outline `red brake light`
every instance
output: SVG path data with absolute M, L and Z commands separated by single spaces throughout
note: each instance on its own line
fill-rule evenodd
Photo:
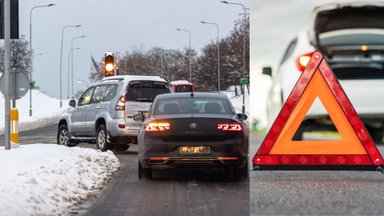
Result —
M 115 110 L 125 110 L 125 96 L 120 96 L 120 97 L 115 106 Z
M 217 124 L 217 128 L 218 130 L 227 131 L 242 131 L 243 129 L 241 125 L 237 123 L 220 123 L 222 124 Z
M 170 124 L 166 122 L 151 122 L 145 126 L 145 131 L 148 132 L 158 132 L 165 131 L 170 129 Z
M 312 52 L 299 56 L 296 62 L 297 67 L 300 72 L 303 72 L 308 63 L 314 52 Z

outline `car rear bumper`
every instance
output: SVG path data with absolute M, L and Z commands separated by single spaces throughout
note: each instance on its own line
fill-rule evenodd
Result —
M 140 160 L 140 162 L 144 168 L 159 169 L 170 169 L 178 167 L 188 167 L 193 168 L 191 167 L 206 168 L 227 168 L 231 167 L 238 168 L 245 167 L 247 162 L 246 157 L 213 157 L 189 158 L 185 157 L 181 158 L 180 157 L 176 158 L 152 157 L 148 159 Z
M 132 137 L 137 137 L 140 127 L 131 127 L 126 125 L 124 120 L 122 119 L 114 119 L 113 121 L 109 121 L 107 124 L 107 128 L 110 136 L 113 137 L 125 137 L 123 136 Z
M 164 169 L 178 167 L 210 167 L 214 168 L 235 167 L 244 167 L 247 162 L 248 146 L 243 140 L 215 142 L 208 142 L 199 144 L 193 143 L 193 144 L 186 142 L 166 142 L 155 140 L 148 140 L 139 144 L 139 161 L 143 168 Z M 194 154 L 188 154 L 180 153 L 180 146 L 210 146 L 210 153 Z

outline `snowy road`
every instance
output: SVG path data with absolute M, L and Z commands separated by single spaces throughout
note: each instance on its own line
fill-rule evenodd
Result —
M 198 170 L 186 171 L 188 170 L 178 170 L 174 172 L 154 172 L 155 180 L 138 180 L 137 165 L 137 148 L 134 146 L 127 151 L 115 153 L 120 162 L 120 168 L 113 176 L 106 189 L 98 196 L 96 200 L 93 199 L 78 209 L 81 213 L 92 215 L 237 215 L 241 216 L 245 215 L 249 215 L 249 180 L 244 180 L 233 182 L 231 181 L 226 173 L 220 173 L 202 172 Z M 56 125 L 51 126 L 42 128 L 20 134 L 20 143 L 56 143 Z M 80 144 L 79 146 L 91 148 L 95 148 L 95 144 Z M 5 137 L 0 136 L 1 143 Z M 90 203 L 95 203 L 90 207 Z

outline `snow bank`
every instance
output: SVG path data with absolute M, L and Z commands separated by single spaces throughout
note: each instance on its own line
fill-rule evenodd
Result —
M 233 87 L 233 92 L 231 87 L 230 91 L 222 92 L 220 93 L 225 94 L 226 94 L 231 101 L 231 102 L 237 113 L 241 113 L 242 112 L 243 96 L 241 93 L 241 91 L 239 87 L 238 90 L 238 96 L 235 95 L 234 89 Z M 244 102 L 245 106 L 245 114 L 250 115 L 250 104 L 248 91 L 249 90 L 245 89 L 245 98 Z
M 1 175 L 0 182 L 0 209 L 1 215 L 61 215 L 76 214 L 76 208 L 80 202 L 95 196 L 95 192 L 99 191 L 108 181 L 113 173 L 117 170 L 120 164 L 115 155 L 111 152 L 100 152 L 92 149 L 75 147 L 71 148 L 53 144 L 35 144 L 31 145 L 23 145 L 18 148 L 7 150 L 0 148 L 0 171 Z
M 16 106 L 19 112 L 20 131 L 33 129 L 41 127 L 47 125 L 51 124 L 56 123 L 61 114 L 68 108 L 68 100 L 63 100 L 63 106 L 64 107 L 60 108 L 60 100 L 50 97 L 44 93 L 36 89 L 32 91 L 32 99 L 33 103 L 32 106 L 33 116 L 29 116 L 29 92 L 22 98 L 16 101 Z M 4 98 L 2 95 L 0 98 L 0 131 L 4 131 L 4 121 L 5 117 L 4 108 Z

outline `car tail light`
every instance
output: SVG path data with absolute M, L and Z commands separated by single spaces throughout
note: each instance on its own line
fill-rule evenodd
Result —
M 125 110 L 125 96 L 120 96 L 120 97 L 115 106 L 115 110 Z
M 145 131 L 148 132 L 158 132 L 165 131 L 170 129 L 170 124 L 166 122 L 152 122 L 148 123 L 145 127 Z
M 296 63 L 297 67 L 300 72 L 303 72 L 308 63 L 314 52 L 311 52 L 300 56 L 299 58 L 298 56 Z
M 234 160 L 238 160 L 238 157 L 217 157 L 218 160 L 228 160 L 226 161 L 231 160 L 229 161 Z
M 218 130 L 227 131 L 242 131 L 243 129 L 241 125 L 237 123 L 219 123 L 221 124 L 217 124 L 217 128 Z

